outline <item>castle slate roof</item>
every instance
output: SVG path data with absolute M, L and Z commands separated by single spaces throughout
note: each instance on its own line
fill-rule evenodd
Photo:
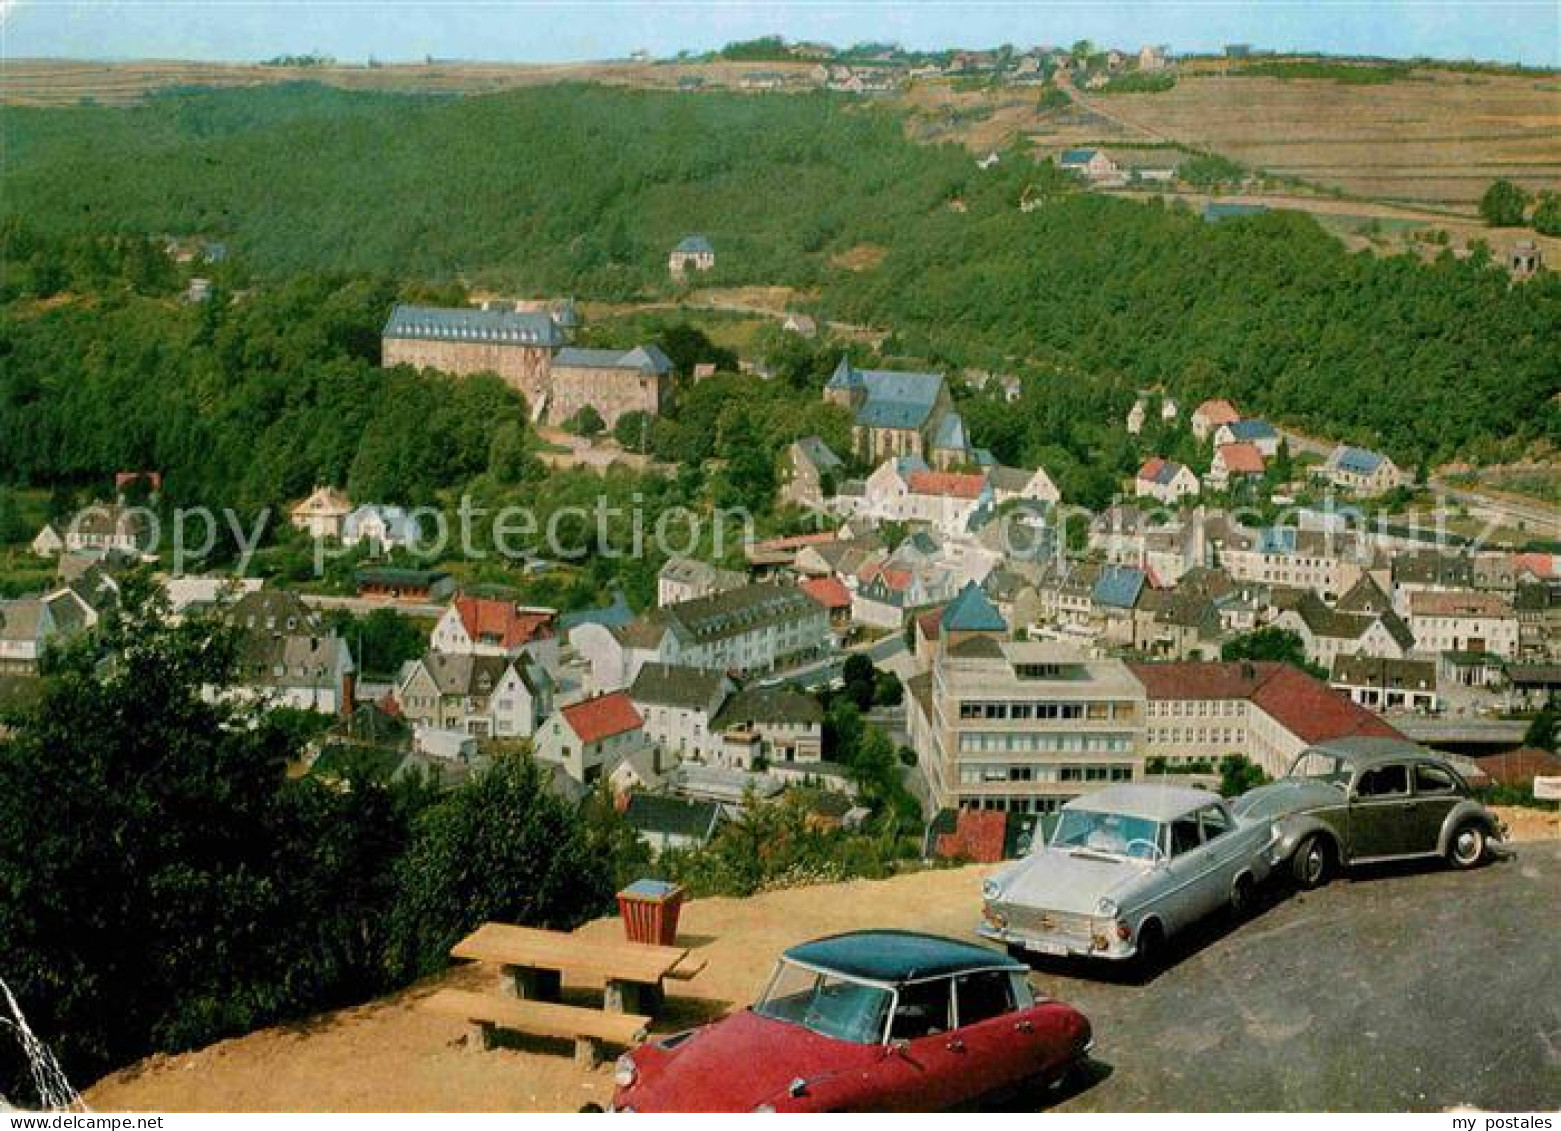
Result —
M 922 428 L 929 418 L 944 386 L 944 376 L 936 373 L 857 369 L 843 356 L 827 387 L 833 390 L 865 389 L 866 396 L 857 412 L 856 421 L 857 426 L 906 430 Z
M 691 709 L 709 708 L 721 690 L 724 680 L 722 674 L 716 671 L 658 662 L 648 662 L 642 665 L 628 693 L 635 703 Z
M 662 374 L 671 373 L 672 361 L 656 345 L 647 345 L 626 351 L 578 348 L 572 347 L 561 349 L 554 358 L 554 367 L 594 368 L 599 369 L 621 369 Z
M 1228 425 L 1229 430 L 1235 440 L 1249 442 L 1277 438 L 1277 430 L 1265 420 L 1248 418 L 1237 421 Z
M 1147 580 L 1146 572 L 1136 567 L 1109 565 L 1102 568 L 1093 590 L 1092 597 L 1095 603 L 1103 606 L 1130 610 L 1135 607 Z
M 469 308 L 444 308 L 398 304 L 393 310 L 382 332 L 384 338 L 465 341 L 538 348 L 552 348 L 563 345 L 563 333 L 549 313 Z
M 1384 461 L 1384 457 L 1378 453 L 1365 449 L 1340 444 L 1330 455 L 1328 462 L 1330 468 L 1354 474 L 1369 475 L 1375 472 Z

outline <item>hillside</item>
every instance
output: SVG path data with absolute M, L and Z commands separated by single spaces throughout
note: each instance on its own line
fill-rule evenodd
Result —
M 826 95 L 682 95 L 588 85 L 541 87 L 474 98 L 346 93 L 310 84 L 164 97 L 125 110 L 5 108 L 0 114 L 11 155 L 0 178 L 0 208 L 14 226 L 53 237 L 93 230 L 223 239 L 244 271 L 272 278 L 323 270 L 472 283 L 505 292 L 568 293 L 595 300 L 666 294 L 665 250 L 689 231 L 706 233 L 720 251 L 711 283 L 818 288 L 825 316 L 892 332 L 887 349 L 945 365 L 1011 366 L 1035 374 L 1035 401 L 1019 419 L 996 420 L 990 445 L 1002 459 L 1030 466 L 1058 446 L 1087 461 L 1096 439 L 1069 437 L 1082 420 L 1117 420 L 1133 387 L 1163 385 L 1189 398 L 1221 393 L 1310 431 L 1385 447 L 1402 461 L 1519 459 L 1540 438 L 1556 439 L 1561 346 L 1548 330 L 1561 321 L 1561 280 L 1553 273 L 1520 288 L 1476 260 L 1431 263 L 1351 255 L 1312 221 L 1289 214 L 1209 226 L 1188 211 L 1082 194 L 1020 156 L 982 172 L 958 145 L 915 145 L 894 109 Z M 1087 388 L 1050 383 L 1055 375 L 1088 377 Z M 1047 203 L 1028 214 L 1017 207 L 1027 193 Z

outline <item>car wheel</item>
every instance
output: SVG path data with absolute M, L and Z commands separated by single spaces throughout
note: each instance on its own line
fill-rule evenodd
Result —
M 1165 931 L 1158 921 L 1151 920 L 1141 925 L 1138 932 L 1135 959 L 1136 972 L 1141 977 L 1151 977 L 1159 968 L 1163 961 L 1165 949 Z
M 1244 918 L 1252 912 L 1256 897 L 1256 884 L 1250 874 L 1243 873 L 1234 880 L 1230 897 L 1230 911 L 1236 918 Z
M 1332 870 L 1333 854 L 1329 843 L 1320 833 L 1309 836 L 1298 846 L 1292 861 L 1292 871 L 1295 880 L 1300 887 L 1309 890 L 1320 887 L 1328 881 Z
M 1461 826 L 1455 830 L 1449 843 L 1447 857 L 1452 867 L 1459 869 L 1468 869 L 1477 865 L 1484 856 L 1486 847 L 1486 834 L 1478 824 L 1470 823 Z

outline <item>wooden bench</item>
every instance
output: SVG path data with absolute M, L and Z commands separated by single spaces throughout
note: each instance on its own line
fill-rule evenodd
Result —
M 431 1012 L 466 1022 L 470 1027 L 469 1047 L 480 1052 L 491 1047 L 493 1030 L 497 1028 L 549 1038 L 574 1041 L 576 1063 L 591 1069 L 601 1062 L 603 1044 L 629 1047 L 642 1041 L 651 1020 L 647 1017 L 537 1001 L 530 1001 L 446 988 L 421 1002 L 421 1007 Z
M 622 942 L 591 940 L 577 935 L 487 922 L 451 950 L 452 958 L 501 965 L 508 980 L 505 988 L 521 999 L 545 1000 L 558 998 L 562 974 L 604 983 L 606 1009 L 631 1013 L 654 1007 L 663 978 L 671 977 L 685 980 L 697 974 L 704 966 L 686 967 L 689 949 Z

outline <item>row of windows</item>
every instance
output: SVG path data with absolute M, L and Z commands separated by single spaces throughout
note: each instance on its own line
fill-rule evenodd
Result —
M 1093 783 L 1131 781 L 1133 777 L 1133 767 L 1128 765 L 1045 766 L 988 764 L 960 767 L 960 785 L 1044 782 L 1089 782 Z
M 1245 712 L 1247 701 L 1242 699 L 1200 700 L 1169 699 L 1148 701 L 1146 714 L 1150 717 L 1174 717 L 1239 716 Z
M 961 700 L 959 706 L 959 717 L 963 720 L 981 719 L 985 720 L 1030 721 L 1091 719 L 1102 721 L 1115 718 L 1131 718 L 1133 713 L 1132 703 L 1083 702 L 1030 702 Z
M 1003 733 L 959 732 L 959 749 L 963 752 L 1092 752 L 1117 753 L 1131 751 L 1133 744 L 1131 736 L 1119 734 L 1074 734 L 1039 732 Z
M 1057 812 L 1071 797 L 993 797 L 967 796 L 960 799 L 961 805 L 985 810 L 991 810 L 1024 814 L 1040 814 Z
M 1246 729 L 1239 727 L 1186 727 L 1151 727 L 1145 732 L 1149 743 L 1221 743 L 1229 745 L 1240 745 L 1246 743 Z

